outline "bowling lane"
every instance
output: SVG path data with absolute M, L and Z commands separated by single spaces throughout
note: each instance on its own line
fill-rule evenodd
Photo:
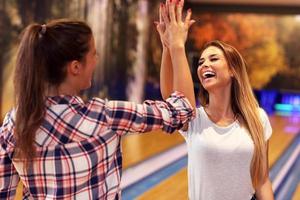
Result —
M 161 131 L 153 131 L 153 132 L 137 135 L 131 135 L 125 136 L 122 140 L 123 162 L 123 168 L 125 169 L 129 167 L 139 163 L 145 160 L 162 152 L 171 148 L 184 142 L 183 137 L 177 132 L 171 135 L 164 133 Z

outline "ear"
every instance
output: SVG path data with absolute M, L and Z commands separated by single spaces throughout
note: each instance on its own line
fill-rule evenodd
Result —
M 82 66 L 80 62 L 76 60 L 74 60 L 69 63 L 67 69 L 68 67 L 68 73 L 74 76 L 77 76 L 81 74 L 81 70 Z

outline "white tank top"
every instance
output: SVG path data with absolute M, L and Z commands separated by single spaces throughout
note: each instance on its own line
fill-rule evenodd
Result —
M 186 140 L 188 152 L 188 179 L 189 199 L 194 200 L 250 200 L 254 192 L 251 179 L 250 170 L 250 165 L 253 154 L 254 147 L 252 139 L 247 130 L 236 121 L 225 127 L 220 127 L 211 121 L 202 107 L 199 107 L 196 112 L 196 117 L 193 121 L 189 123 L 189 128 L 187 132 L 180 131 Z M 264 134 L 265 140 L 269 139 L 272 133 L 272 129 L 267 115 L 263 109 L 260 109 L 260 114 L 264 129 Z

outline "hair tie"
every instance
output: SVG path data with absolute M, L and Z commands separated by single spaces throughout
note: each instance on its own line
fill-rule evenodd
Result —
M 42 24 L 44 25 L 41 25 L 41 34 L 43 34 L 43 36 L 46 32 L 46 24 Z

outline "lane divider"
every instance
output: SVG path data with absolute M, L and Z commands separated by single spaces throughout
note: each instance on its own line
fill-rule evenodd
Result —
M 297 160 L 293 165 L 291 169 L 283 181 L 283 184 L 281 184 L 280 188 L 275 194 L 275 199 L 278 200 L 291 200 L 296 191 L 297 187 L 300 182 L 300 157 L 298 156 Z
M 273 191 L 276 193 L 280 187 L 280 185 L 284 183 L 284 179 L 287 175 L 289 171 L 292 167 L 293 165 L 296 161 L 299 156 L 300 152 L 300 145 L 299 141 L 300 137 L 298 136 L 296 139 L 295 143 L 292 143 L 297 147 L 293 148 L 290 148 L 293 150 L 291 154 L 290 154 L 288 159 L 285 163 L 281 168 L 277 175 L 273 181 L 272 187 L 273 185 Z

